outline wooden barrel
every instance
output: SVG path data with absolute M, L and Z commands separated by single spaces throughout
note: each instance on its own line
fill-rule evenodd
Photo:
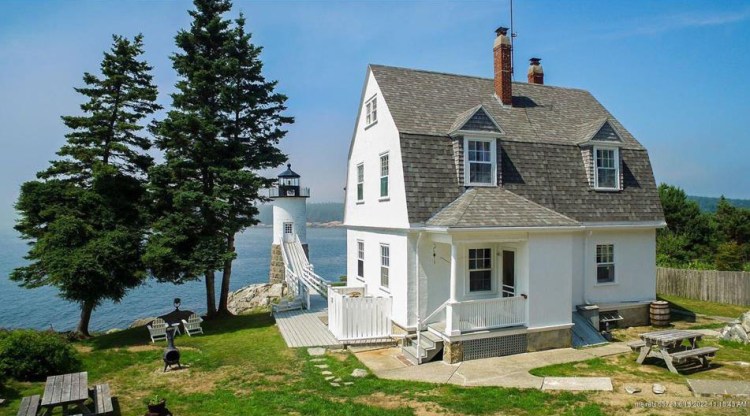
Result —
M 656 326 L 668 326 L 670 323 L 670 312 L 669 303 L 665 301 L 655 301 L 650 304 L 650 317 L 651 325 Z

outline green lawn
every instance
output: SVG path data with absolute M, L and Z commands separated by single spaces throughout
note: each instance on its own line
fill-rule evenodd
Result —
M 683 298 L 670 295 L 658 295 L 659 299 L 670 302 L 671 307 L 695 314 L 733 318 L 737 318 L 743 313 L 750 310 L 750 306 L 742 306 L 718 303 Z
M 305 350 L 288 349 L 267 312 L 204 322 L 206 336 L 191 337 L 179 336 L 176 343 L 183 353 L 182 361 L 189 366 L 188 370 L 163 374 L 161 357 L 164 341 L 155 346 L 149 345 L 146 328 L 138 328 L 101 336 L 79 344 L 90 384 L 108 381 L 118 399 L 123 415 L 137 415 L 145 413 L 145 402 L 156 395 L 166 398 L 169 409 L 176 415 L 253 415 L 282 414 L 318 415 L 405 415 L 439 413 L 450 414 L 569 415 L 602 415 L 611 413 L 608 408 L 590 401 L 591 396 L 585 393 L 549 393 L 536 390 L 525 390 L 485 387 L 468 388 L 412 382 L 381 380 L 371 375 L 362 379 L 353 379 L 349 376 L 354 368 L 365 368 L 354 356 L 346 352 L 328 353 L 324 361 L 336 377 L 355 382 L 352 386 L 333 387 L 326 381 Z M 43 383 L 22 383 L 10 380 L 0 391 L 0 395 L 11 402 L 0 408 L 0 415 L 15 415 L 21 396 L 42 393 Z

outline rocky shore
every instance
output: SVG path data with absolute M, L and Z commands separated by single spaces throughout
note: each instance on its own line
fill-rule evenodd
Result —
M 255 284 L 247 286 L 229 294 L 228 301 L 228 308 L 230 312 L 236 315 L 242 314 L 256 309 L 269 307 L 271 303 L 280 299 L 284 296 L 282 283 L 264 283 L 262 284 Z

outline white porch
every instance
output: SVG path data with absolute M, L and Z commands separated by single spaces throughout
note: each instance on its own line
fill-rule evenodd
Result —
M 431 234 L 419 240 L 416 261 L 418 265 L 417 292 L 415 309 L 419 312 L 416 324 L 418 330 L 428 329 L 447 338 L 483 331 L 490 331 L 508 328 L 525 328 L 528 324 L 528 286 L 527 243 L 522 236 L 470 235 L 459 236 L 444 234 Z

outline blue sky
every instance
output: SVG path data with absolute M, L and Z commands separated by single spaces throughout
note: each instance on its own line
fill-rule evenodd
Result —
M 657 180 L 681 186 L 690 194 L 750 198 L 748 104 L 750 88 L 750 3 L 739 1 L 569 1 L 515 0 L 517 80 L 523 80 L 527 57 L 541 56 L 547 84 L 588 89 L 648 148 Z M 313 201 L 342 201 L 346 157 L 367 63 L 374 63 L 491 77 L 493 29 L 509 23 L 508 1 L 422 2 L 347 2 L 279 1 L 259 2 L 235 0 L 234 14 L 243 10 L 256 43 L 264 47 L 265 75 L 279 81 L 279 90 L 289 95 L 289 113 L 297 119 L 281 146 L 313 192 Z M 103 50 L 110 47 L 112 33 L 131 36 L 141 32 L 145 35 L 146 58 L 154 67 L 161 101 L 166 107 L 176 79 L 168 57 L 174 50 L 174 36 L 178 29 L 189 27 L 189 1 L 21 1 L 7 0 L 0 5 L 0 224 L 5 228 L 11 224 L 19 185 L 44 167 L 64 141 L 65 130 L 59 115 L 75 114 L 82 99 L 74 91 L 84 71 L 97 72 Z

